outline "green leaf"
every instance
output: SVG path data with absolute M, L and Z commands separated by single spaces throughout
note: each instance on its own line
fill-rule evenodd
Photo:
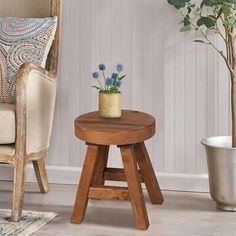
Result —
M 204 25 L 208 28 L 211 28 L 215 26 L 216 22 L 215 18 L 214 20 L 212 16 L 208 17 L 202 17 L 197 21 L 197 25 L 199 26 Z
M 188 16 L 186 17 L 185 17 L 183 22 L 185 27 L 186 26 L 187 26 L 191 24 Z
M 191 25 L 185 25 L 187 26 L 183 26 L 180 30 L 180 32 L 183 32 L 191 30 Z
M 124 75 L 120 77 L 119 76 L 118 80 L 121 80 L 127 76 L 125 75 Z
M 231 7 L 223 5 L 225 6 L 222 7 L 222 11 L 223 13 L 226 17 L 230 15 L 230 13 Z
M 109 93 L 117 93 L 118 92 L 118 88 L 116 86 L 112 86 L 109 90 Z
M 192 9 L 191 7 L 191 13 L 190 11 L 188 15 L 190 19 L 195 17 L 195 16 L 200 14 L 200 8 L 198 6 L 194 5 Z
M 219 10 L 216 18 L 218 19 L 221 15 L 223 12 L 223 8 L 219 8 L 221 9 Z
M 218 4 L 216 2 L 215 0 L 203 0 L 200 5 L 200 8 L 203 8 L 205 6 L 203 5 L 211 7 Z
M 93 88 L 97 89 L 98 91 L 102 91 L 102 88 L 101 88 L 97 86 L 90 86 Z
M 205 35 L 207 30 L 207 27 L 205 25 L 201 25 L 197 30 L 199 32 Z
M 180 14 L 180 16 L 186 17 L 187 16 L 189 11 L 188 8 L 184 7 L 181 8 L 176 11 Z
M 202 9 L 204 5 L 204 0 L 203 0 L 200 5 L 201 10 Z
M 208 18 L 215 22 L 216 22 L 217 18 L 213 15 L 209 15 Z
M 167 0 L 169 4 L 173 6 L 178 9 L 185 7 L 187 2 L 190 2 L 190 0 Z
M 231 16 L 228 20 L 229 25 L 233 27 L 236 27 L 236 17 L 235 16 Z
M 236 2 L 235 0 L 218 0 L 218 5 L 220 3 L 221 4 L 228 5 L 226 6 L 231 6 L 232 8 L 232 4 L 235 4 Z
M 215 1 L 213 0 L 204 0 L 204 5 L 209 6 L 211 7 L 215 5 Z
M 194 42 L 207 44 L 205 41 L 201 40 L 194 40 Z

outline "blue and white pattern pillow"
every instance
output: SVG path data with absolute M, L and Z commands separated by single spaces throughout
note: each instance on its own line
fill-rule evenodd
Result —
M 4 17 L 0 17 L 0 102 L 5 103 L 15 103 L 15 94 L 16 74 L 22 64 L 26 62 L 34 62 L 44 67 L 46 63 L 47 57 L 55 35 L 57 24 L 57 17 L 37 18 L 24 18 Z

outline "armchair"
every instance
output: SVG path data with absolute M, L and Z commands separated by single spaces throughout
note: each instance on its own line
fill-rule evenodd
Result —
M 16 75 L 16 104 L 6 104 L 0 103 L 0 162 L 14 165 L 14 181 L 12 205 L 11 221 L 19 221 L 23 206 L 24 187 L 25 177 L 25 165 L 32 161 L 36 176 L 41 193 L 45 193 L 49 191 L 48 181 L 45 167 L 44 158 L 48 152 L 51 133 L 55 102 L 56 92 L 56 82 L 58 63 L 60 34 L 61 0 L 0 0 L 0 16 L 29 17 L 37 17 L 58 16 L 58 22 L 56 34 L 47 60 L 46 69 L 32 62 L 28 62 L 22 65 Z

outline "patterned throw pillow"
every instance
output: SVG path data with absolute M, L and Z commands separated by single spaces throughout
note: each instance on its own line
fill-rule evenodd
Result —
M 57 23 L 57 17 L 37 18 L 22 18 L 4 17 L 0 17 L 0 102 L 5 103 L 15 103 L 15 94 L 16 74 L 22 64 L 26 62 L 34 62 L 44 67 L 46 63 L 47 57 L 55 35 Z

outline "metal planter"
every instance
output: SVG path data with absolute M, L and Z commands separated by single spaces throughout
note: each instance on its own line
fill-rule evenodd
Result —
M 232 140 L 230 136 L 220 136 L 216 137 L 204 138 L 201 142 L 206 148 L 207 158 L 209 177 L 210 193 L 212 198 L 216 203 L 217 208 L 228 211 L 236 211 L 236 148 L 231 147 Z

